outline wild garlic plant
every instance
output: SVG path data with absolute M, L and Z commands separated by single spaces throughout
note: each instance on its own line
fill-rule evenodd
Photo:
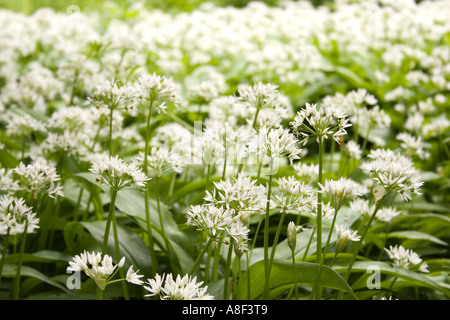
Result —
M 381 299 L 449 299 L 445 250 L 448 240 L 448 186 L 450 167 L 448 102 L 450 98 L 449 0 L 427 1 L 400 0 L 334 1 L 325 6 L 303 1 L 279 1 L 272 6 L 255 0 L 242 7 L 187 4 L 178 0 L 168 11 L 154 10 L 145 2 L 94 13 L 84 9 L 75 16 L 65 10 L 42 8 L 28 15 L 0 9 L 0 296 L 6 299 L 63 298 L 160 299 Z M 368 279 L 381 279 L 380 289 L 369 288 Z M 364 272 L 370 269 L 380 271 L 374 278 Z M 80 286 L 63 285 L 65 278 Z M 161 1 L 151 6 L 166 5 Z

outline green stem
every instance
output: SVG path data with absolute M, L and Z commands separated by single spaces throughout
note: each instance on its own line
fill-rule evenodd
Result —
M 111 225 L 111 223 L 115 214 L 115 202 L 117 194 L 117 190 L 111 188 L 110 192 L 111 196 L 111 198 L 109 210 L 107 219 L 106 224 L 103 241 L 102 248 L 102 260 L 103 258 L 107 252 L 108 243 Z
M 212 281 L 216 280 L 218 275 L 218 270 L 219 262 L 221 257 L 222 239 L 219 239 L 219 240 L 216 247 L 214 249 L 214 257 L 212 273 L 211 280 Z
M 256 129 L 256 126 L 257 120 L 260 110 L 261 109 L 257 108 L 254 118 L 252 125 L 253 129 Z
M 17 300 L 19 299 L 20 291 L 20 285 L 21 269 L 23 260 L 23 256 L 25 247 L 26 237 L 27 237 L 28 223 L 26 223 L 25 226 L 23 234 L 23 238 L 21 244 L 19 255 L 19 260 L 18 260 L 16 276 L 14 280 L 13 287 L 13 300 Z
M 291 250 L 291 255 L 293 270 L 294 283 L 295 297 L 297 301 L 298 299 L 298 289 L 296 277 L 296 273 L 295 256 L 295 250 Z
M 196 260 L 188 273 L 189 275 L 193 275 L 193 274 L 197 268 L 201 261 L 206 251 L 207 251 L 211 244 L 213 240 L 211 239 L 208 240 L 208 241 L 202 249 L 202 250 L 198 256 Z
M 230 274 L 231 264 L 233 249 L 233 245 L 231 242 L 229 245 L 227 258 L 225 270 L 224 285 L 224 300 L 228 300 L 229 298 L 230 292 Z
M 269 274 L 273 263 L 273 262 L 279 238 L 283 224 L 286 213 L 283 211 L 281 214 L 280 220 L 277 228 L 275 236 L 273 245 L 271 251 L 269 266 Z
M 334 229 L 334 227 L 339 209 L 338 207 L 335 211 L 331 225 L 330 229 L 322 256 L 317 274 L 315 280 L 310 298 L 313 299 L 316 293 L 317 292 L 317 297 L 315 298 L 320 299 L 320 298 L 321 293 L 319 289 L 318 293 L 318 285 L 323 268 L 324 262 L 325 262 L 325 258 L 328 252 L 328 249 Z
M 269 249 L 269 234 L 270 214 L 269 216 L 270 210 L 270 204 L 272 184 L 272 180 L 273 174 L 272 175 L 273 165 L 273 158 L 270 161 L 270 166 L 269 181 L 267 197 L 266 210 L 265 216 L 264 237 L 264 251 L 265 273 L 264 296 L 266 300 L 270 298 L 270 274 Z
M 251 259 L 254 247 L 255 247 L 257 238 L 263 221 L 264 219 L 262 215 L 260 215 L 260 218 L 258 223 L 257 226 L 254 237 L 252 242 L 252 246 L 250 252 L 250 259 Z
M 155 194 L 157 202 L 157 207 L 160 225 L 161 233 L 164 239 L 164 241 L 167 253 L 169 256 L 169 258 L 172 257 L 171 251 L 171 246 L 169 242 L 165 232 L 165 228 L 162 215 L 160 201 L 160 196 L 159 189 L 160 185 L 159 184 L 159 180 L 158 176 L 155 180 L 156 180 L 156 187 Z
M 310 237 L 306 248 L 305 249 L 304 255 L 303 257 L 303 261 L 305 261 L 307 256 L 307 254 L 312 243 L 312 239 L 313 240 L 316 229 L 316 225 L 315 224 Z
M 250 268 L 250 259 L 247 250 L 246 255 L 246 259 L 247 277 L 247 299 L 250 300 L 251 296 L 251 285 Z
M 121 257 L 119 241 L 117 223 L 115 212 L 114 213 L 112 218 L 112 222 L 114 239 L 116 257 L 116 261 L 120 261 Z M 124 295 L 125 300 L 129 300 L 129 294 L 127 284 L 126 282 L 122 282 L 122 287 Z M 125 278 L 123 268 L 119 268 L 119 273 L 121 278 Z
M 112 134 L 113 128 L 112 130 L 113 124 L 113 113 L 114 109 L 111 108 L 110 113 L 109 131 L 109 156 L 111 157 L 113 155 L 112 146 Z
M 6 256 L 7 248 L 9 244 L 9 240 L 10 230 L 8 227 L 8 229 L 5 240 L 3 248 L 2 257 L 0 263 L 0 284 L 1 282 L 2 276 L 2 272 L 4 264 L 4 261 Z
M 204 282 L 206 285 L 209 281 L 210 275 L 210 268 L 212 256 L 212 246 L 208 245 L 208 249 L 206 262 L 205 267 Z
M 317 256 L 317 261 L 321 262 L 322 240 L 322 192 L 318 192 L 318 196 L 317 219 L 317 244 L 316 248 Z M 319 160 L 318 167 L 319 165 L 318 172 L 318 188 L 320 188 L 320 185 L 323 184 L 323 160 L 324 146 L 324 142 L 320 137 L 319 140 Z
M 365 227 L 359 241 L 356 242 L 356 247 L 352 255 L 352 257 L 349 265 L 345 274 L 344 278 L 347 282 L 351 273 L 353 265 L 355 261 L 357 255 L 361 247 L 365 237 L 370 227 L 370 226 L 376 215 L 376 214 L 381 207 L 384 199 L 386 198 L 387 194 L 377 202 L 376 206 Z M 338 300 L 341 300 L 343 296 L 343 291 L 340 291 L 338 296 Z
M 155 252 L 152 232 L 151 219 L 150 220 L 149 188 L 150 184 L 147 184 L 144 192 L 145 204 L 145 211 L 147 231 L 148 237 L 150 254 L 152 262 L 152 272 L 154 276 L 157 272 L 157 261 Z M 144 158 L 143 165 L 145 174 L 148 175 L 148 164 L 149 142 L 150 128 L 152 113 L 153 105 L 153 101 L 151 101 L 149 111 L 147 118 L 145 137 Z
M 103 290 L 102 290 L 98 288 L 97 287 L 96 296 L 96 300 L 102 300 L 103 298 Z

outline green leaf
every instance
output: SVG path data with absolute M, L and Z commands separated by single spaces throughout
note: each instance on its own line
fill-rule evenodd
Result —
M 57 251 L 43 250 L 44 251 L 39 251 L 32 254 L 26 254 L 28 253 L 23 254 L 23 263 L 34 262 L 47 262 L 49 263 L 54 262 L 69 261 L 71 260 L 71 256 L 65 254 Z M 20 255 L 18 254 L 12 254 L 5 257 L 5 263 L 16 263 Z
M 405 269 L 392 266 L 388 263 L 377 261 L 357 261 L 353 264 L 352 271 L 354 273 L 366 273 L 370 270 L 374 270 L 374 268 L 378 268 L 381 273 L 389 275 L 403 279 L 409 281 L 410 286 L 420 285 L 427 287 L 431 289 L 437 290 L 443 293 L 448 297 L 450 297 L 450 291 L 437 283 L 425 274 Z M 332 267 L 336 271 L 340 273 L 345 273 L 347 270 L 347 265 L 336 265 Z M 361 285 L 359 283 L 359 288 Z
M 388 234 L 389 239 L 390 238 L 402 238 L 411 239 L 418 240 L 416 239 L 422 240 L 426 240 L 442 245 L 446 246 L 449 244 L 448 243 L 438 238 L 423 232 L 410 230 L 412 231 L 402 231 L 392 232 Z
M 162 222 L 163 220 L 166 235 L 171 243 L 183 271 L 188 272 L 194 261 L 189 254 L 189 252 L 193 252 L 194 248 L 192 239 L 182 232 L 173 218 L 167 207 L 164 203 L 161 203 Z M 137 190 L 122 190 L 117 194 L 116 205 L 117 208 L 128 215 L 136 218 L 143 230 L 146 230 L 145 203 L 143 193 Z M 164 244 L 164 240 L 160 234 L 160 224 L 156 200 L 152 198 L 149 199 L 150 211 L 150 219 L 152 224 L 158 232 L 152 234 L 162 247 Z
M 127 230 L 118 225 L 117 228 L 120 250 L 122 257 L 116 258 L 117 261 L 124 256 L 126 257 L 126 265 L 135 265 L 135 270 L 139 269 L 141 274 L 151 274 L 151 262 L 152 264 L 150 253 L 148 248 L 142 240 L 137 234 Z M 106 221 L 93 221 L 91 222 L 80 222 L 81 225 L 86 228 L 93 237 L 98 243 L 102 243 L 105 231 Z M 114 237 L 111 232 L 108 243 L 108 254 L 113 257 L 115 257 L 115 252 Z
M 55 281 L 51 279 L 39 271 L 35 269 L 28 266 L 21 266 L 21 277 L 30 277 L 34 278 L 51 285 L 67 293 L 71 293 L 66 287 Z M 5 264 L 3 268 L 2 276 L 4 277 L 15 278 L 17 274 L 16 268 L 16 264 Z
M 294 284 L 293 271 L 293 266 L 291 262 L 279 260 L 274 260 L 272 265 L 270 281 L 272 293 L 278 292 L 281 287 L 291 286 Z M 356 299 L 356 297 L 351 288 L 344 279 L 344 278 L 335 271 L 327 266 L 323 266 L 320 282 L 322 287 L 345 291 Z M 264 261 L 261 260 L 251 266 L 249 270 L 250 274 L 251 292 L 250 300 L 262 299 L 264 287 Z M 296 262 L 295 266 L 296 284 L 303 284 L 312 286 L 315 280 L 320 264 L 307 262 Z M 248 294 L 247 281 L 248 273 L 244 273 L 240 281 L 241 285 L 238 286 L 235 294 L 237 299 L 248 299 Z M 275 298 L 273 295 L 271 298 Z

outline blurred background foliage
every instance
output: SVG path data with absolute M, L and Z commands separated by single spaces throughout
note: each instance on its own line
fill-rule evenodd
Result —
M 131 0 L 59 0 L 0 0 L 0 8 L 5 9 L 31 14 L 35 11 L 41 8 L 47 7 L 59 12 L 67 12 L 70 7 L 74 5 L 78 6 L 81 11 L 87 11 L 96 10 L 96 11 L 121 9 L 121 11 L 127 11 L 137 3 L 142 3 L 148 9 L 160 9 L 169 12 L 188 12 L 193 10 L 205 3 L 211 3 L 217 6 L 224 6 L 244 7 L 253 0 L 145 0 L 141 1 Z M 277 5 L 284 0 L 258 0 L 270 6 Z M 315 6 L 333 2 L 332 0 L 309 0 Z

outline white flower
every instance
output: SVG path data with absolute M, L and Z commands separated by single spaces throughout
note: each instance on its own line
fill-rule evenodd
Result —
M 46 160 L 42 158 L 38 158 L 28 165 L 25 165 L 22 161 L 17 168 L 13 168 L 13 173 L 14 179 L 18 181 L 18 190 L 25 191 L 31 193 L 33 198 L 36 198 L 39 192 L 43 192 L 47 193 L 49 197 L 54 198 L 58 196 L 64 196 L 62 191 L 63 187 L 59 185 L 60 177 L 57 173 L 55 167 Z
M 399 192 L 402 199 L 406 201 L 411 200 L 411 194 L 421 195 L 420 188 L 423 184 L 420 180 L 417 170 L 414 168 L 413 163 L 410 159 L 389 149 L 377 149 L 371 151 L 368 157 L 370 160 L 362 165 L 361 167 L 365 172 L 370 173 L 375 181 L 382 187 L 389 191 L 394 191 Z
M 118 110 L 124 112 L 129 112 L 133 110 L 135 106 L 134 99 L 135 93 L 133 88 L 126 85 L 119 87 L 116 81 L 110 80 L 105 80 L 97 86 L 95 91 L 92 96 L 88 97 L 86 104 L 91 104 L 98 108 L 104 112 L 111 110 Z
M 158 148 L 152 148 L 151 152 L 147 156 L 147 168 L 149 176 L 160 177 L 166 174 L 177 173 L 181 173 L 184 166 L 182 157 L 176 153 L 170 150 L 166 147 L 160 147 Z M 144 153 L 140 152 L 137 160 L 140 164 L 145 165 L 145 158 Z
M 302 162 L 298 162 L 292 166 L 295 171 L 297 176 L 299 176 L 300 180 L 306 182 L 304 183 L 310 184 L 314 183 L 317 181 L 318 173 L 318 164 L 316 164 L 312 163 L 308 165 L 308 164 Z
M 5 120 L 7 121 L 6 130 L 6 136 L 23 138 L 29 136 L 31 133 L 39 131 L 46 131 L 45 124 L 39 121 L 27 114 L 17 114 L 10 112 Z
M 295 250 L 296 246 L 297 234 L 298 228 L 293 221 L 290 221 L 287 228 L 287 239 L 289 248 L 293 251 Z
M 387 253 L 390 259 L 392 259 L 395 266 L 406 269 L 416 268 L 422 272 L 429 272 L 427 268 L 428 265 L 424 261 L 422 264 L 422 260 L 418 254 L 411 250 L 405 249 L 402 245 L 397 246 L 391 247 L 390 245 L 389 249 L 384 249 Z
M 343 203 L 345 199 L 361 195 L 362 189 L 361 185 L 357 183 L 351 179 L 341 177 L 341 178 L 337 180 L 333 180 L 327 179 L 324 185 L 319 184 L 320 192 L 324 192 L 328 193 L 331 199 L 331 203 L 332 203 L 335 210 L 339 210 Z
M 213 205 L 204 204 L 202 205 L 195 205 L 191 206 L 187 213 L 187 224 L 190 225 L 195 226 L 196 228 L 204 233 L 211 239 L 217 240 L 220 234 L 228 228 L 234 223 L 232 211 L 228 210 L 223 207 L 217 207 Z
M 13 236 L 19 234 L 23 234 L 26 227 L 26 233 L 32 233 L 38 228 L 39 220 L 40 219 L 36 217 L 36 213 L 32 212 L 32 208 L 27 206 L 26 205 L 23 199 L 10 196 L 3 196 L 0 200 L 0 235 L 8 235 Z
M 243 212 L 264 214 L 266 209 L 267 191 L 266 187 L 257 184 L 256 180 L 243 174 L 239 174 L 237 178 L 231 178 L 214 183 L 215 188 L 213 189 L 212 193 L 206 190 L 206 195 L 204 199 L 206 201 L 217 206 L 224 206 L 226 209 L 231 210 L 236 214 Z
M 307 103 L 304 108 L 298 111 L 294 119 L 291 124 L 295 133 L 299 136 L 303 137 L 302 142 L 304 146 L 308 141 L 310 136 L 317 136 L 317 142 L 326 140 L 330 134 L 335 141 L 339 143 L 340 137 L 347 134 L 346 128 L 350 126 L 349 121 L 342 109 L 334 105 L 330 106 L 325 109 L 321 107 L 318 110 L 316 105 Z
M 428 159 L 431 153 L 424 151 L 425 145 L 421 137 L 415 137 L 409 133 L 403 132 L 404 133 L 399 133 L 396 137 L 397 140 L 401 141 L 400 147 L 405 151 L 407 157 L 411 157 L 416 156 L 422 160 Z
M 92 160 L 92 165 L 90 171 L 101 176 L 105 180 L 101 181 L 104 182 L 111 188 L 118 190 L 130 186 L 134 184 L 141 187 L 145 186 L 147 182 L 150 178 L 146 176 L 138 164 L 134 162 L 130 163 L 125 162 L 117 156 L 108 156 L 103 154 L 99 154 L 94 158 Z
M 313 188 L 307 185 L 291 176 L 287 178 L 283 177 L 275 180 L 278 184 L 278 189 L 279 195 L 275 191 L 272 195 L 272 200 L 276 206 L 285 212 L 297 211 L 303 211 L 307 209 L 312 207 L 315 200 Z
M 118 269 L 123 267 L 125 260 L 124 256 L 116 266 L 113 263 L 112 257 L 108 255 L 104 255 L 103 258 L 101 252 L 87 252 L 85 251 L 79 255 L 74 256 L 72 261 L 69 261 L 69 267 L 67 267 L 67 271 L 74 272 L 78 271 L 82 271 L 88 276 L 94 280 L 99 289 L 104 290 L 108 284 L 110 280 L 114 277 Z M 135 283 L 139 281 L 136 281 L 140 276 L 127 273 L 127 281 L 129 276 Z
M 286 156 L 287 156 L 292 166 L 293 161 L 299 159 L 303 150 L 297 147 L 297 139 L 286 129 L 282 128 L 274 129 L 270 129 L 264 126 L 259 129 L 255 138 L 250 141 L 248 146 L 245 151 L 245 155 L 249 155 L 253 153 L 258 157 L 259 161 L 263 161 L 264 157 L 266 157 L 272 160 Z
M 143 277 L 143 275 L 138 275 L 139 270 L 135 271 L 133 270 L 133 266 L 130 266 L 127 272 L 126 277 L 126 281 L 137 285 L 141 285 L 145 282 L 139 279 Z
M 148 279 L 143 288 L 150 292 L 146 297 L 159 295 L 161 300 L 211 300 L 215 298 L 206 292 L 207 286 L 202 287 L 203 282 L 197 282 L 196 277 L 191 277 L 188 275 L 182 276 L 178 275 L 174 281 L 172 274 L 171 273 L 161 276 L 157 273 L 154 279 Z
M 345 247 L 349 241 L 360 241 L 360 236 L 357 235 L 357 231 L 354 231 L 342 225 L 336 225 L 337 237 L 337 239 L 335 247 L 336 252 L 341 252 Z
M 143 75 L 138 78 L 135 89 L 136 96 L 141 103 L 146 105 L 158 103 L 154 106 L 157 107 L 160 112 L 164 112 L 166 107 L 165 102 L 171 102 L 176 103 L 177 99 L 176 90 L 176 84 L 171 78 L 167 78 L 154 73 Z
M 392 207 L 382 207 L 384 208 L 380 208 L 376 214 L 376 218 L 381 221 L 390 223 L 393 219 L 397 217 L 401 212 Z

